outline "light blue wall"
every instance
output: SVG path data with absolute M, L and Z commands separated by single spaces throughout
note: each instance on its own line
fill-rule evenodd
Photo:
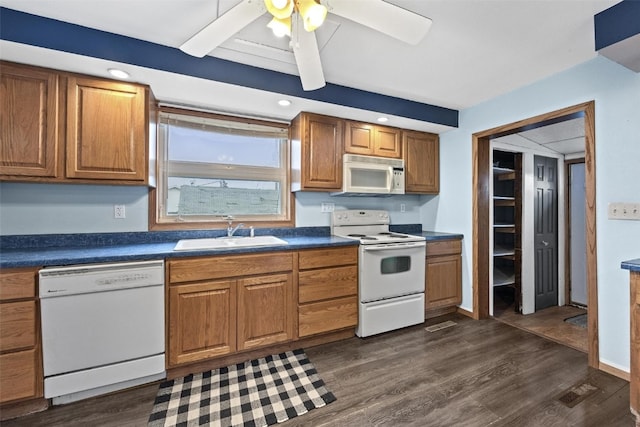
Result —
M 640 202 L 640 75 L 602 57 L 599 57 L 573 68 L 461 112 L 459 128 L 441 135 L 441 194 L 425 203 L 420 210 L 424 227 L 438 231 L 458 231 L 464 234 L 464 258 L 470 261 L 472 254 L 472 134 L 506 124 L 588 101 L 595 100 L 596 150 L 596 217 L 600 361 L 628 372 L 629 365 L 629 272 L 620 268 L 621 261 L 640 257 L 640 221 L 607 220 L 607 205 L 611 202 Z M 472 265 L 467 261 L 463 266 L 463 309 L 472 310 Z
M 147 231 L 148 227 L 147 187 L 109 186 L 15 183 L 0 183 L 0 235 L 118 232 L 128 232 Z M 126 219 L 114 219 L 114 208 L 116 204 L 125 205 Z
M 148 231 L 148 191 L 145 187 L 44 184 L 0 183 L 0 235 L 118 232 Z M 413 195 L 386 197 L 333 197 L 326 193 L 314 193 L 296 193 L 296 226 L 330 226 L 330 214 L 321 212 L 321 203 L 334 203 L 336 209 L 381 209 L 390 211 L 392 224 L 416 224 L 420 222 L 420 208 L 422 203 L 419 196 Z M 126 219 L 113 219 L 113 209 L 116 204 L 126 206 Z M 405 212 L 401 212 L 400 204 L 405 204 Z

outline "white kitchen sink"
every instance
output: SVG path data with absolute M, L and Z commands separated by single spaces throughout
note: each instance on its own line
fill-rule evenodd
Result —
M 287 242 L 274 236 L 261 236 L 249 237 L 239 236 L 237 237 L 203 238 L 199 239 L 183 239 L 179 241 L 174 248 L 174 251 L 203 250 L 213 250 L 257 247 L 287 245 Z

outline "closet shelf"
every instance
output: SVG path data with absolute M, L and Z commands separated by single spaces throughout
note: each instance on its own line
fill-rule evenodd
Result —
M 495 287 L 502 286 L 506 286 L 515 284 L 515 276 L 513 272 L 506 272 L 498 269 L 494 269 L 493 278 L 493 286 Z
M 507 168 L 495 166 L 493 166 L 493 171 L 494 175 L 500 175 L 513 173 L 516 171 L 515 170 L 511 168 Z
M 502 200 L 515 201 L 515 197 L 513 196 L 502 196 L 494 195 L 493 198 L 493 200 L 497 201 L 498 200 Z
M 499 245 L 495 245 L 493 253 L 494 257 L 501 257 L 515 255 L 515 249 L 512 247 L 508 247 Z

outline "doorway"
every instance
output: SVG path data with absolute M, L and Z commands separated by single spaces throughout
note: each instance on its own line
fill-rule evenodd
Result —
M 473 288 L 473 317 L 477 319 L 489 317 L 489 293 L 491 289 L 489 281 L 489 270 L 491 253 L 489 232 L 490 228 L 490 181 L 492 173 L 490 169 L 491 139 L 579 117 L 584 117 L 585 187 L 585 199 L 586 209 L 585 218 L 586 260 L 587 298 L 589 305 L 587 325 L 589 366 L 599 368 L 598 340 L 597 291 L 595 209 L 595 109 L 594 102 L 588 102 L 474 134 L 472 138 L 473 176 Z
M 587 251 L 584 231 L 586 226 L 585 219 L 586 208 L 585 201 L 585 167 L 584 158 L 565 161 L 566 167 L 566 174 L 568 181 L 567 202 L 567 228 L 568 240 L 567 251 L 566 290 L 566 301 L 571 305 L 585 308 L 588 306 L 587 289 L 586 255 Z

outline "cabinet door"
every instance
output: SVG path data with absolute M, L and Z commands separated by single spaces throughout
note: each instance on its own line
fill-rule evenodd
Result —
M 401 158 L 401 131 L 398 129 L 366 123 L 347 121 L 345 133 L 345 152 L 353 154 L 370 155 L 384 157 L 397 158 Z
M 37 343 L 36 338 L 36 300 L 23 301 L 4 303 L 0 304 L 0 351 L 6 351 L 24 349 L 31 347 L 35 347 Z
M 292 299 L 293 294 L 292 283 L 292 273 L 287 273 L 241 279 L 237 282 L 239 286 L 238 305 L 238 350 L 244 350 L 292 340 L 293 334 L 294 305 Z
M 146 89 L 142 86 L 74 76 L 67 78 L 67 105 L 66 174 L 67 178 L 138 181 L 144 184 L 147 174 L 147 163 L 145 159 L 147 148 L 146 101 Z
M 374 153 L 375 126 L 371 124 L 348 121 L 347 120 L 345 128 L 345 153 L 367 155 L 373 155 Z
M 342 162 L 344 121 L 333 117 L 311 114 L 304 114 L 303 118 L 302 141 L 302 189 L 323 190 L 339 190 L 342 186 Z
M 435 194 L 439 193 L 439 137 L 434 134 L 406 131 L 403 134 L 403 148 L 405 163 L 405 192 L 410 193 Z
M 387 127 L 376 126 L 374 136 L 374 155 L 379 156 L 393 158 L 401 158 L 401 152 L 402 148 L 401 139 L 401 131 L 398 129 Z
M 2 63 L 0 90 L 0 116 L 2 116 L 0 136 L 0 175 L 23 177 L 56 177 L 58 169 L 59 126 L 58 95 L 59 76 L 55 73 L 35 68 Z
M 426 269 L 425 298 L 425 307 L 429 309 L 459 305 L 461 302 L 461 278 L 462 264 L 460 254 L 431 257 L 427 256 Z
M 206 282 L 189 285 L 170 286 L 169 295 L 169 364 L 174 366 L 182 363 L 191 362 L 236 352 L 236 281 L 224 281 Z
M 42 396 L 42 388 L 41 384 L 42 380 L 38 381 L 39 376 L 37 371 L 39 352 L 35 349 L 4 354 L 0 355 L 0 403 L 8 402 L 19 399 Z

